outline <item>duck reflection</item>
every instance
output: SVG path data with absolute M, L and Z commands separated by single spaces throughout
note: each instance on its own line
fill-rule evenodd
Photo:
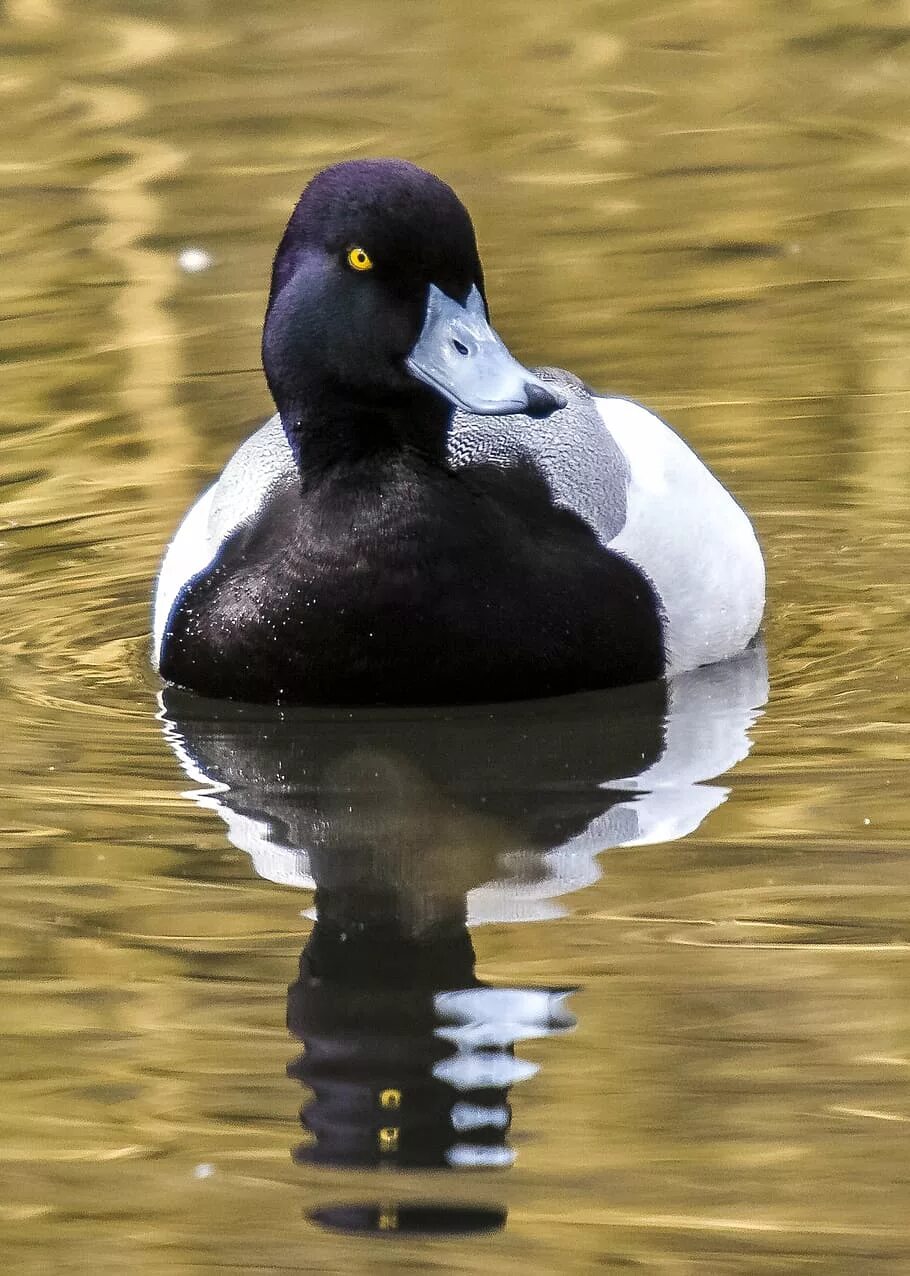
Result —
M 462 915 L 417 936 L 392 921 L 356 921 L 347 902 L 344 917 L 322 915 L 321 891 L 317 895 L 318 919 L 300 962 L 300 976 L 288 991 L 288 1027 L 305 1045 L 305 1051 L 287 1071 L 308 1086 L 314 1096 L 301 1115 L 303 1126 L 315 1139 L 298 1149 L 296 1159 L 324 1164 L 411 1168 L 500 1167 L 513 1162 L 506 1135 L 512 1118 L 507 1096 L 512 1085 L 534 1075 L 537 1066 L 514 1056 L 516 1042 L 564 1031 L 575 1024 L 563 1005 L 567 990 L 489 987 L 475 979 L 473 951 Z
M 189 795 L 224 818 L 230 842 L 247 852 L 262 878 L 314 891 L 314 923 L 288 994 L 288 1029 L 305 1047 L 288 1069 L 312 1094 L 300 1115 L 308 1139 L 293 1154 L 301 1162 L 347 1166 L 500 1167 L 511 1164 L 509 1091 L 537 1070 L 514 1049 L 520 1041 L 569 1032 L 575 1023 L 566 1003 L 572 988 L 491 987 L 477 978 L 470 926 L 559 917 L 562 897 L 598 879 L 600 854 L 613 847 L 672 840 L 693 831 L 729 791 L 711 782 L 748 753 L 748 729 L 768 696 L 764 651 L 755 647 L 736 660 L 657 683 L 547 701 L 459 709 L 338 711 L 276 708 L 207 700 L 171 687 L 161 693 L 166 736 L 189 776 L 202 786 Z M 401 1209 L 361 1206 L 332 1211 L 326 1225 L 375 1230 Z

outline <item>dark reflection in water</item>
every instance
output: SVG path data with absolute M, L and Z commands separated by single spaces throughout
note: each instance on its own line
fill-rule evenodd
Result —
M 493 1207 L 428 1204 L 393 1205 L 370 1204 L 366 1205 L 347 1205 L 324 1207 L 313 1211 L 311 1217 L 318 1223 L 333 1230 L 359 1234 L 392 1235 L 467 1235 L 497 1230 L 505 1225 L 507 1215 L 505 1209 Z
M 358 892 L 326 906 L 321 888 L 317 893 L 317 922 L 301 959 L 299 979 L 288 990 L 288 1028 L 307 1048 L 287 1071 L 312 1089 L 313 1100 L 301 1113 L 302 1124 L 316 1140 L 298 1150 L 296 1159 L 324 1164 L 418 1168 L 507 1166 L 514 1160 L 506 1141 L 512 1113 L 507 1100 L 511 1086 L 536 1074 L 537 1066 L 515 1057 L 513 1047 L 519 1040 L 550 1035 L 575 1025 L 563 1004 L 567 991 L 523 988 L 490 988 L 475 979 L 473 951 L 463 915 L 416 936 L 389 915 L 385 921 L 363 921 L 364 913 L 373 913 L 373 900 L 360 909 Z
M 352 1167 L 431 1169 L 501 1168 L 512 1164 L 510 1089 L 538 1071 L 515 1051 L 521 1041 L 568 1032 L 576 1023 L 566 1004 L 572 988 L 494 987 L 477 978 L 469 925 L 558 917 L 557 898 L 598 878 L 598 854 L 615 846 L 671 840 L 694 830 L 728 791 L 709 783 L 748 753 L 748 730 L 768 692 L 764 651 L 756 648 L 734 662 L 684 675 L 674 681 L 537 703 L 448 710 L 313 711 L 213 702 L 170 688 L 161 693 L 166 735 L 189 776 L 206 786 L 192 795 L 224 818 L 232 842 L 249 853 L 257 872 L 274 881 L 315 890 L 314 922 L 287 1000 L 287 1027 L 305 1048 L 287 1070 L 311 1092 L 300 1114 L 308 1139 L 292 1152 L 300 1163 Z M 502 1225 L 505 1209 L 394 1204 L 334 1206 L 313 1216 L 326 1226 L 361 1231 L 474 1231 Z

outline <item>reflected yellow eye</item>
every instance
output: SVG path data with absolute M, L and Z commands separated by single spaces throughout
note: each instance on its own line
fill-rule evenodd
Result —
M 359 272 L 367 271 L 373 269 L 373 261 L 365 250 L 359 246 L 355 246 L 350 249 L 347 254 L 347 262 L 352 269 Z

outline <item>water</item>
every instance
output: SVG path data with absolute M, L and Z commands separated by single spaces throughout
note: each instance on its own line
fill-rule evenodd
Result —
M 2 1244 L 5 1270 L 25 1272 L 327 1271 L 885 1273 L 910 1272 L 906 658 L 908 554 L 907 27 L 904 5 L 590 4 L 213 4 L 9 1 L 3 13 L 2 396 L 2 774 Z M 521 360 L 553 362 L 665 412 L 752 512 L 769 559 L 768 696 L 762 654 L 673 688 L 453 715 L 243 715 L 159 691 L 146 663 L 150 582 L 162 547 L 187 504 L 268 406 L 256 350 L 271 251 L 304 177 L 339 156 L 402 153 L 450 179 L 476 216 L 495 321 Z

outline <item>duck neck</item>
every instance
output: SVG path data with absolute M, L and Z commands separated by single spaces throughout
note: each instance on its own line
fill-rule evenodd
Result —
M 428 389 L 415 385 L 414 390 L 393 396 L 378 395 L 365 399 L 337 396 L 326 390 L 306 394 L 279 405 L 280 418 L 302 479 L 316 479 L 325 471 L 397 455 L 433 465 L 446 466 L 447 443 L 454 410 L 446 401 Z

